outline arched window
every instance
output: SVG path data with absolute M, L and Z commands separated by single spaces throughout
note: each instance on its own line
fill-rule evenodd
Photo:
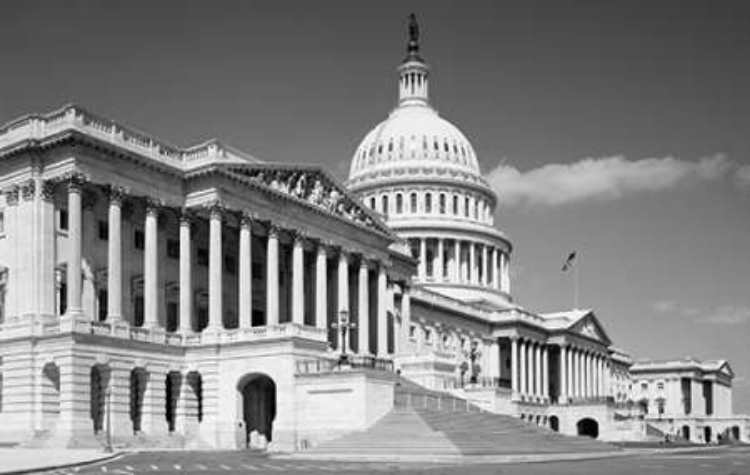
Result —
M 470 215 L 470 201 L 469 197 L 465 197 L 465 203 L 464 216 L 468 218 Z
M 432 213 L 432 194 L 428 192 L 428 193 L 425 194 L 425 213 Z
M 396 194 L 396 214 L 400 214 L 403 213 L 403 197 L 401 193 L 397 193 L 399 194 Z
M 382 206 L 382 213 L 387 216 L 389 211 L 388 206 L 389 204 L 387 195 L 383 195 L 381 200 Z
M 474 219 L 478 219 L 479 213 L 479 202 L 478 200 L 474 202 Z
M 454 195 L 453 198 L 453 207 L 452 212 L 454 215 L 458 215 L 459 213 L 459 199 L 458 195 Z
M 375 210 L 376 206 L 376 201 L 375 197 L 371 197 L 370 200 L 370 208 L 373 210 Z
M 416 213 L 417 211 L 417 194 L 413 192 L 410 195 L 410 212 L 412 213 Z
M 446 197 L 444 193 L 441 193 L 439 197 L 439 213 L 441 214 L 445 214 L 446 212 Z

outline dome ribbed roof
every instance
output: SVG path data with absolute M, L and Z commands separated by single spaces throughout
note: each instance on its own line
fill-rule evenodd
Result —
M 399 106 L 382 122 L 366 135 L 357 149 L 352 161 L 349 178 L 353 179 L 374 172 L 396 169 L 406 169 L 418 167 L 432 167 L 459 170 L 480 176 L 480 170 L 474 150 L 470 143 L 458 128 L 443 118 L 427 104 L 409 104 Z

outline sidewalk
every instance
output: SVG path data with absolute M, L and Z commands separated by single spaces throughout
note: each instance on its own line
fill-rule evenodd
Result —
M 106 453 L 99 449 L 34 449 L 12 448 L 0 448 L 0 474 L 6 475 L 13 474 L 31 473 L 43 470 L 51 470 L 101 461 L 116 457 L 118 453 Z

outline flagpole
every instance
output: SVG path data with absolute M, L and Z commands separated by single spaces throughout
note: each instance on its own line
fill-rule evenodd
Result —
M 573 266 L 574 276 L 574 308 L 576 311 L 579 307 L 579 275 L 580 259 L 579 257 Z

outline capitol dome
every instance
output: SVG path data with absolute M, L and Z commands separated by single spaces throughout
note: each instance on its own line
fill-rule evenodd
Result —
M 458 128 L 440 116 L 428 101 L 429 67 L 419 55 L 419 33 L 416 19 L 411 18 L 407 55 L 398 68 L 398 103 L 395 109 L 366 135 L 357 148 L 352 159 L 347 186 L 371 209 L 379 213 L 394 231 L 409 244 L 413 257 L 419 260 L 418 272 L 413 281 L 424 288 L 459 300 L 480 303 L 495 307 L 504 307 L 510 303 L 509 259 L 512 248 L 510 241 L 493 225 L 497 197 L 481 174 L 477 157 L 471 144 Z

